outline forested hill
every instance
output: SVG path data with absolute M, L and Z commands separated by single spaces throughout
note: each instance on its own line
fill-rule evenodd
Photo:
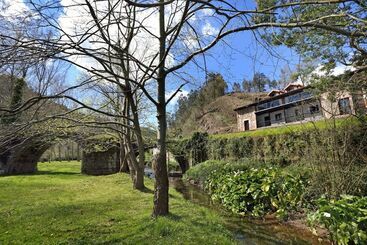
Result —
M 187 117 L 183 120 L 176 126 L 174 130 L 179 131 L 181 135 L 186 136 L 191 134 L 196 131 L 207 132 L 211 134 L 228 132 L 232 132 L 236 131 L 237 125 L 236 126 L 237 121 L 236 116 L 234 109 L 240 106 L 252 103 L 257 98 L 266 96 L 266 93 L 231 93 L 224 95 L 217 98 L 213 101 L 208 104 L 198 107 L 194 107 L 187 113 Z
M 233 84 L 237 86 L 232 86 L 232 92 L 229 93 L 227 84 L 219 73 L 209 73 L 207 80 L 200 88 L 193 90 L 186 96 L 181 96 L 178 100 L 177 109 L 169 122 L 171 136 L 175 137 L 180 136 L 188 136 L 197 131 L 206 132 L 212 134 L 230 132 L 236 131 L 236 114 L 234 110 L 237 107 L 252 103 L 258 99 L 266 96 L 265 86 L 270 87 L 273 82 L 268 79 L 262 74 L 256 75 L 252 81 L 244 81 L 242 86 L 246 89 L 242 89 L 240 84 Z

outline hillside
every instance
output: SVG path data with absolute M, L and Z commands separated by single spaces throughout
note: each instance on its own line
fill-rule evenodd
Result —
M 61 113 L 67 111 L 67 107 L 59 103 L 54 100 L 43 100 L 37 103 L 36 103 L 23 114 L 23 117 L 28 118 L 24 114 L 28 114 L 29 117 L 35 118 L 35 116 L 41 118 L 52 114 Z M 10 76 L 0 74 L 0 107 L 3 108 L 10 109 L 11 100 L 14 95 L 15 78 L 11 78 Z M 40 94 L 36 92 L 26 83 L 21 90 L 22 97 L 21 102 L 25 103 L 27 101 L 32 98 L 40 96 Z M 23 119 L 28 121 L 29 119 Z
M 266 93 L 232 93 L 219 97 L 212 102 L 204 106 L 205 107 L 198 108 L 190 114 L 181 127 L 183 135 L 190 135 L 192 132 L 197 131 L 207 132 L 211 134 L 232 132 L 236 131 L 236 114 L 234 110 L 237 107 L 255 102 L 256 98 L 262 98 L 266 97 Z

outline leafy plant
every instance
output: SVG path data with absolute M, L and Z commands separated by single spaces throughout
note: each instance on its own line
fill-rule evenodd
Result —
M 252 168 L 245 171 L 238 170 L 236 171 L 229 171 L 228 169 L 214 170 L 207 180 L 205 186 L 209 192 L 213 200 L 219 201 L 227 208 L 233 212 L 241 215 L 250 214 L 256 216 L 262 216 L 270 212 L 276 212 L 276 215 L 281 218 L 286 218 L 289 211 L 297 209 L 301 204 L 306 182 L 304 178 L 300 176 L 293 176 L 284 173 L 277 168 Z
M 347 195 L 342 195 L 340 200 L 328 200 L 327 198 L 323 197 L 317 200 L 318 210 L 315 212 L 308 215 L 308 221 L 310 226 L 313 227 L 316 225 L 321 224 L 329 230 L 331 238 L 334 241 L 338 244 L 367 244 L 367 197 L 359 197 Z
M 187 180 L 193 180 L 197 183 L 201 185 L 203 185 L 206 181 L 209 176 L 214 172 L 225 172 L 239 170 L 246 170 L 250 168 L 249 165 L 251 164 L 248 162 L 230 162 L 214 160 L 209 160 L 195 166 L 191 168 L 185 173 L 184 178 Z

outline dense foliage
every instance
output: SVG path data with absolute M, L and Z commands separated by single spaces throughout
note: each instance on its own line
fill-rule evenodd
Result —
M 206 181 L 213 172 L 219 172 L 223 171 L 228 172 L 232 172 L 242 170 L 247 170 L 252 166 L 258 165 L 257 166 L 261 165 L 261 163 L 253 161 L 248 161 L 234 162 L 214 160 L 209 160 L 195 166 L 191 168 L 185 173 L 184 177 L 186 180 L 190 180 L 199 185 L 203 186 Z
M 181 128 L 185 125 L 191 126 L 195 127 L 196 119 L 200 114 L 201 116 L 203 106 L 213 101 L 217 98 L 224 95 L 227 88 L 227 84 L 222 75 L 218 73 L 208 73 L 206 82 L 201 87 L 195 90 L 191 90 L 187 96 L 180 96 L 178 100 L 177 109 L 169 122 L 172 130 L 175 134 L 180 135 L 183 129 Z
M 119 139 L 115 135 L 111 134 L 99 134 L 101 135 L 97 135 L 86 138 L 83 143 L 83 151 L 87 153 L 96 152 L 103 152 L 107 151 L 112 148 L 117 148 Z
M 243 88 L 244 92 L 262 92 L 269 91 L 269 90 L 277 88 L 278 83 L 276 80 L 272 80 L 268 78 L 265 74 L 260 72 L 256 72 L 253 76 L 252 80 L 250 80 L 244 79 L 242 83 Z
M 257 162 L 263 162 L 277 166 L 301 165 L 303 169 L 306 168 L 313 172 L 311 184 L 307 194 L 310 199 L 317 198 L 324 193 L 337 198 L 340 194 L 363 195 L 367 194 L 367 185 L 365 181 L 367 177 L 367 169 L 364 163 L 367 150 L 367 140 L 365 127 L 366 123 L 353 120 L 345 119 L 343 120 L 337 120 L 325 121 L 320 127 L 320 124 L 310 124 L 296 127 L 292 131 L 291 127 L 286 130 L 279 130 L 272 129 L 272 134 L 261 134 L 251 137 L 240 134 L 220 136 L 211 136 L 208 138 L 206 148 L 199 144 L 194 143 L 196 139 L 203 137 L 198 133 L 190 139 L 182 140 L 179 149 L 184 149 L 179 153 L 185 156 L 187 160 L 192 160 L 193 151 L 201 155 L 202 157 L 206 155 L 208 160 L 231 161 L 242 161 L 248 159 Z M 199 161 L 191 161 L 195 166 Z M 203 157 L 201 160 L 206 161 Z
M 186 178 L 201 183 L 205 182 L 205 187 L 213 199 L 218 201 L 225 207 L 235 213 L 245 215 L 263 216 L 269 213 L 275 213 L 279 217 L 285 217 L 293 211 L 304 211 L 306 207 L 315 212 L 309 215 L 310 225 L 322 225 L 329 230 L 332 240 L 340 244 L 366 244 L 367 218 L 367 196 L 367 169 L 365 163 L 365 158 L 367 151 L 366 123 L 363 117 L 359 120 L 332 120 L 321 127 L 314 125 L 303 130 L 289 130 L 285 133 L 264 134 L 251 137 L 242 135 L 210 136 L 206 147 L 208 159 L 215 159 L 196 165 L 187 172 Z M 320 198 L 324 195 L 331 199 Z M 314 200 L 318 200 L 315 207 Z
M 351 65 L 360 70 L 366 70 L 366 41 L 365 36 L 366 24 L 365 20 L 367 7 L 366 1 L 347 1 L 343 3 L 336 1 L 323 5 L 315 2 L 312 4 L 294 5 L 292 1 L 270 0 L 257 0 L 258 9 L 277 8 L 282 11 L 276 14 L 270 10 L 263 14 L 256 15 L 254 21 L 258 23 L 271 20 L 276 22 L 293 21 L 298 23 L 312 21 L 315 28 L 308 28 L 306 32 L 304 28 L 286 28 L 273 31 L 264 30 L 263 35 L 264 39 L 269 41 L 274 45 L 285 45 L 294 49 L 304 57 L 315 60 L 320 60 L 330 68 L 334 67 L 339 63 Z M 284 4 L 289 7 L 278 8 Z M 324 26 L 324 28 L 317 28 L 317 26 Z
M 343 195 L 340 200 L 329 200 L 323 197 L 318 200 L 317 201 L 318 210 L 315 212 L 309 215 L 308 219 L 311 225 L 321 224 L 329 230 L 332 240 L 339 244 L 347 245 L 348 244 L 367 244 L 367 197 L 360 197 Z
M 10 104 L 7 109 L 14 110 L 15 110 L 22 105 L 24 89 L 26 85 L 25 80 L 22 78 L 11 78 L 15 80 L 14 82 L 13 91 L 12 91 Z M 5 115 L 0 115 L 0 122 L 5 124 L 9 124 L 13 123 L 19 118 L 20 114 L 9 114 L 11 115 L 3 114 Z
M 303 177 L 286 174 L 276 168 L 252 168 L 245 171 L 238 170 L 236 171 L 229 171 L 225 168 L 213 171 L 206 180 L 205 187 L 209 192 L 213 200 L 217 200 L 233 212 L 242 215 L 250 214 L 256 216 L 262 216 L 271 212 L 275 212 L 277 216 L 283 218 L 287 216 L 289 211 L 296 210 L 301 204 L 306 185 L 306 181 Z

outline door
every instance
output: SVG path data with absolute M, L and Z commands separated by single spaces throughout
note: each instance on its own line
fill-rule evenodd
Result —
M 244 130 L 247 131 L 249 130 L 249 121 L 247 120 L 245 121 L 244 122 Z
M 338 105 L 339 103 L 339 109 L 340 115 L 349 114 L 353 113 L 352 112 L 350 104 L 350 101 L 348 97 L 346 98 L 340 99 Z
M 264 119 L 265 126 L 271 126 L 271 121 L 270 116 L 265 116 Z

